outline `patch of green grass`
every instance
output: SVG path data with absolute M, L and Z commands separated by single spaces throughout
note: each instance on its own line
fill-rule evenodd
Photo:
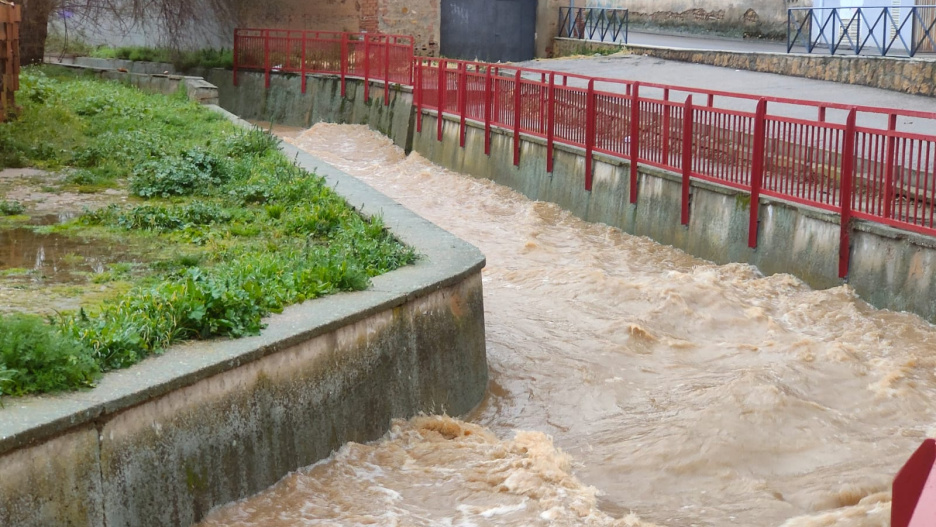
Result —
M 180 71 L 185 71 L 196 67 L 213 68 L 224 68 L 229 69 L 233 67 L 233 52 L 229 49 L 204 49 L 191 51 L 173 50 L 165 48 L 156 48 L 136 46 L 120 47 L 110 47 L 104 46 L 89 51 L 90 56 L 98 58 L 151 62 L 170 63 Z
M 30 369 L 48 358 L 50 371 L 56 369 L 60 356 L 75 357 L 83 372 L 87 357 L 99 372 L 128 366 L 181 340 L 252 335 L 262 330 L 262 317 L 292 304 L 331 293 L 365 289 L 372 277 L 415 261 L 415 253 L 395 240 L 379 218 L 363 218 L 317 176 L 297 167 L 277 149 L 278 141 L 265 131 L 242 131 L 221 117 L 181 97 L 146 95 L 128 86 L 59 73 L 52 69 L 26 68 L 22 77 L 23 112 L 16 121 L 0 124 L 0 162 L 66 170 L 64 185 L 91 188 L 126 185 L 136 197 L 128 203 L 86 212 L 75 221 L 35 230 L 136 247 L 150 247 L 148 264 L 117 263 L 87 277 L 88 288 L 119 286 L 96 302 L 84 305 L 76 312 L 59 314 L 51 325 L 41 326 L 56 338 L 56 346 L 75 345 L 66 353 L 36 353 Z M 0 364 L 6 380 L 0 383 L 0 394 L 17 394 L 89 385 L 94 375 L 55 375 L 62 381 L 52 389 L 21 374 L 22 368 L 11 362 Z
M 99 375 L 100 368 L 85 346 L 70 336 L 62 333 L 59 328 L 44 322 L 39 316 L 15 314 L 0 317 L 0 394 L 21 395 L 32 393 L 58 391 L 91 385 Z

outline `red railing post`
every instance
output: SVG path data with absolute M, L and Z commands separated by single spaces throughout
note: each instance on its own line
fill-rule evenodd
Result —
M 347 72 L 350 60 L 348 48 L 348 33 L 342 33 L 341 39 L 340 58 L 341 95 L 344 99 L 346 95 L 346 80 Z
M 856 117 L 856 109 L 852 108 L 849 112 L 846 123 L 843 139 L 842 158 L 840 178 L 841 193 L 840 230 L 839 277 L 846 278 L 849 267 L 850 243 L 850 225 L 852 206 L 852 185 L 854 177 L 855 169 Z
M 492 125 L 499 117 L 501 108 L 500 107 L 498 95 L 498 84 L 497 80 L 500 76 L 500 71 L 498 67 L 494 67 L 492 75 Z
M 369 77 L 370 71 L 369 72 L 370 62 L 369 57 L 370 53 L 369 46 L 370 34 L 365 34 L 363 39 L 364 43 L 364 92 L 365 103 L 369 103 L 369 87 L 370 81 Z
M 548 174 L 553 172 L 554 156 L 555 114 L 555 72 L 550 72 L 549 77 L 549 81 L 547 93 L 547 117 L 546 128 L 547 150 L 546 170 Z
M 264 48 L 264 59 L 265 81 L 265 88 L 270 88 L 270 59 L 269 55 L 270 49 L 270 35 L 268 30 L 263 30 L 261 33 L 263 38 Z
M 690 217 L 690 195 L 692 163 L 693 127 L 694 121 L 692 95 L 690 94 L 687 98 L 684 106 L 683 121 L 682 161 L 681 165 L 682 175 L 681 202 L 681 225 L 688 225 Z
M 883 218 L 891 218 L 893 214 L 894 186 L 894 176 L 896 156 L 896 138 L 892 132 L 896 131 L 897 118 L 897 114 L 890 114 L 888 122 L 888 131 L 892 133 L 887 135 L 887 140 L 885 158 L 885 177 L 883 193 Z
M 421 60 L 417 58 L 414 58 L 411 65 L 412 71 L 414 91 L 414 96 L 416 108 L 416 132 L 421 134 L 423 96 L 422 69 Z
M 384 36 L 384 43 L 385 50 L 384 55 L 384 105 L 389 107 L 390 73 L 390 36 Z
M 749 238 L 748 243 L 750 248 L 757 248 L 759 216 L 759 200 L 763 177 L 766 142 L 766 115 L 767 103 L 766 99 L 762 98 L 758 101 L 755 116 L 753 144 L 753 152 L 751 170 L 751 185 L 749 231 Z
M 670 130 L 671 122 L 670 92 L 669 88 L 664 88 L 663 93 L 663 130 L 661 150 L 661 161 L 665 166 L 670 166 L 669 153 Z
M 458 75 L 458 95 L 459 125 L 459 143 L 462 148 L 465 146 L 466 124 L 467 89 L 467 63 L 460 63 Z
M 441 142 L 443 135 L 443 117 L 445 105 L 446 89 L 446 82 L 445 75 L 447 68 L 446 61 L 443 59 L 439 61 L 438 86 L 437 117 L 437 140 Z
M 893 482 L 892 489 L 891 527 L 928 527 L 936 524 L 936 440 L 931 438 L 925 440 L 898 472 Z
M 595 127 L 596 115 L 594 85 L 594 79 L 589 79 L 586 97 L 586 122 L 585 145 L 585 191 L 592 191 L 593 161 L 592 157 L 595 139 Z
M 414 41 L 412 37 L 409 37 L 409 52 L 408 57 L 415 57 L 414 48 Z M 410 66 L 409 76 L 410 80 L 410 84 L 413 84 L 415 80 L 415 75 L 414 64 L 411 63 Z
M 637 203 L 638 180 L 639 178 L 638 168 L 640 148 L 640 119 L 639 82 L 635 82 L 632 87 L 631 96 L 630 135 L 630 188 L 629 197 L 632 204 Z
M 513 150 L 513 162 L 514 166 L 519 166 L 520 158 L 520 130 L 522 95 L 522 83 L 521 70 L 518 69 L 515 75 L 514 98 L 514 127 Z
M 485 88 L 485 98 L 484 119 L 485 141 L 484 145 L 485 151 L 485 155 L 490 155 L 491 137 L 491 123 L 493 108 L 493 83 L 491 65 L 486 65 Z
M 302 78 L 301 81 L 301 93 L 305 94 L 307 86 L 306 71 L 306 34 L 304 31 L 300 34 L 302 35 L 301 62 L 300 70 Z

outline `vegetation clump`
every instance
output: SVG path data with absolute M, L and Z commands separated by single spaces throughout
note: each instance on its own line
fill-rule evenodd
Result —
M 365 290 L 371 277 L 414 262 L 415 253 L 395 240 L 378 217 L 366 218 L 357 213 L 320 178 L 297 167 L 278 150 L 276 139 L 264 131 L 239 129 L 222 117 L 180 96 L 149 96 L 130 87 L 42 69 L 26 69 L 21 79 L 23 110 L 18 120 L 0 125 L 0 167 L 29 166 L 63 172 L 62 186 L 83 185 L 96 189 L 130 189 L 131 201 L 87 211 L 73 220 L 51 227 L 57 234 L 86 238 L 91 243 L 118 243 L 127 247 L 142 247 L 147 265 L 116 264 L 87 280 L 90 284 L 115 279 L 132 281 L 111 296 L 77 310 L 44 318 L 38 314 L 14 314 L 0 318 L 0 396 L 80 388 L 92 384 L 100 372 L 126 367 L 181 340 L 252 335 L 262 330 L 262 316 L 282 310 L 285 306 L 338 291 Z
M 46 52 L 51 55 L 77 55 L 97 58 L 164 63 L 172 64 L 178 71 L 187 71 L 194 68 L 218 68 L 231 69 L 233 65 L 233 51 L 229 49 L 214 49 L 184 50 L 159 47 L 133 46 L 94 46 L 89 44 L 82 39 L 73 37 L 66 39 L 64 34 L 53 32 L 46 41 Z

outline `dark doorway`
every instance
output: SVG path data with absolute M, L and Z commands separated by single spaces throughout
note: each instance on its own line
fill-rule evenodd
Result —
M 491 62 L 504 61 L 522 61 L 534 58 L 535 52 L 535 35 L 537 0 L 442 0 L 441 23 L 440 27 L 441 55 L 450 58 Z

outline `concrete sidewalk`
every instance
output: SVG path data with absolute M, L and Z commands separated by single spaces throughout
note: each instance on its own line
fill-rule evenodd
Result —
M 625 52 L 614 55 L 577 58 L 543 59 L 517 63 L 519 66 L 585 75 L 721 91 L 863 106 L 932 112 L 936 112 L 936 99 L 930 97 L 909 95 L 882 89 L 720 67 L 671 61 Z M 898 130 L 932 135 L 936 135 L 936 120 L 901 116 L 898 120 Z M 768 113 L 806 119 L 816 119 L 817 108 L 768 103 Z M 715 106 L 742 111 L 753 111 L 757 101 L 715 97 Z M 858 126 L 887 127 L 887 115 L 860 114 Z M 827 121 L 844 123 L 845 111 L 827 110 Z M 641 94 L 651 97 L 662 97 L 661 91 L 646 87 L 641 89 Z M 685 102 L 686 93 L 672 91 L 671 100 Z M 595 88 L 608 91 L 620 90 L 609 84 L 601 84 Z M 695 96 L 694 104 L 705 104 L 705 96 Z M 569 82 L 573 85 L 584 85 L 583 82 Z

